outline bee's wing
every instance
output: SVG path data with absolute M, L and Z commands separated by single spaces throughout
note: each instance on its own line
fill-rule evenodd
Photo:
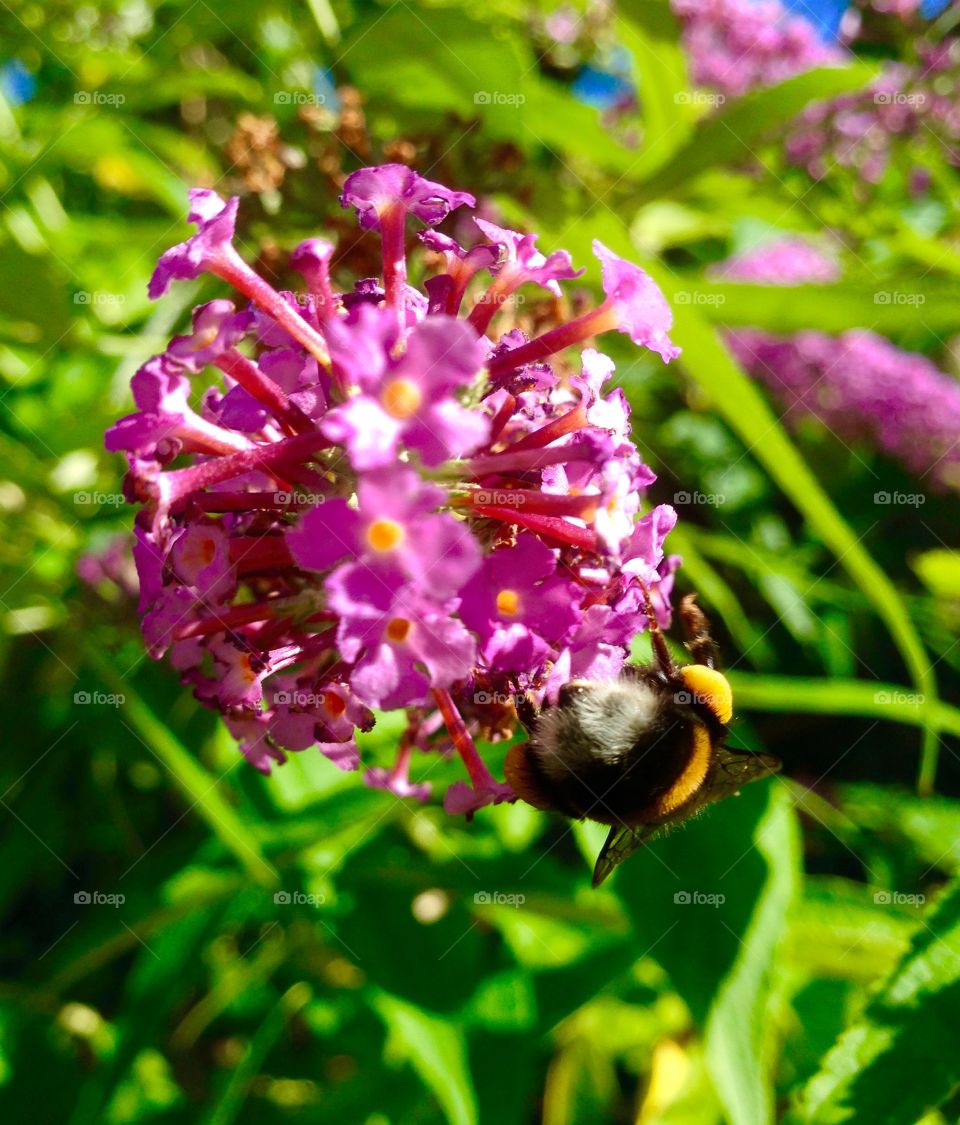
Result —
M 780 761 L 771 754 L 736 751 L 720 746 L 717 750 L 717 768 L 708 794 L 700 806 L 735 795 L 745 783 L 775 774 L 780 768 Z M 615 827 L 611 829 L 596 861 L 592 883 L 593 887 L 599 886 L 613 871 L 616 867 L 662 830 L 663 824 L 632 827 Z
M 595 889 L 610 875 L 617 866 L 640 848 L 659 831 L 659 826 L 639 826 L 635 828 L 627 827 L 612 827 L 597 859 L 593 874 L 592 885 Z
M 769 776 L 779 771 L 782 763 L 772 754 L 731 750 L 721 745 L 717 751 L 717 768 L 709 796 L 709 801 L 714 802 L 736 794 L 744 784 Z

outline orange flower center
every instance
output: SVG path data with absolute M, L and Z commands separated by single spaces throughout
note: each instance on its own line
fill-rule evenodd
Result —
M 394 618 L 388 624 L 386 630 L 386 635 L 389 641 L 396 644 L 401 643 L 405 641 L 412 627 L 411 622 L 402 618 Z
M 366 536 L 368 545 L 376 552 L 383 553 L 393 550 L 403 542 L 405 535 L 404 528 L 394 520 L 383 518 L 372 522 L 367 529 Z
M 419 387 L 412 380 L 404 378 L 396 378 L 386 383 L 382 391 L 381 398 L 382 405 L 388 414 L 397 419 L 404 420 L 416 414 L 422 402 L 422 393 Z
M 520 596 L 517 591 L 510 589 L 503 589 L 497 594 L 496 603 L 497 611 L 501 616 L 510 617 L 516 616 L 520 609 Z
M 323 705 L 325 710 L 331 717 L 336 718 L 342 715 L 346 709 L 346 704 L 342 697 L 336 693 L 331 691 L 323 692 Z

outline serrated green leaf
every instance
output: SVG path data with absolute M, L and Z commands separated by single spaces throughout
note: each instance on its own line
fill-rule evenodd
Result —
M 810 1125 L 840 1125 L 847 1122 L 869 1122 L 873 1125 L 907 1125 L 948 1099 L 960 1081 L 960 1024 L 956 1018 L 960 999 L 960 883 L 954 883 L 927 915 L 915 935 L 911 949 L 860 1018 L 844 1032 L 804 1090 L 799 1101 L 799 1118 Z

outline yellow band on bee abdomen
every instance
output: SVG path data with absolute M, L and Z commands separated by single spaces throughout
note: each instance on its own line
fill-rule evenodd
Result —
M 693 748 L 689 759 L 681 774 L 662 797 L 657 801 L 656 812 L 657 817 L 665 817 L 676 811 L 694 796 L 704 783 L 711 765 L 713 749 L 710 733 L 705 726 L 697 724 L 692 727 Z

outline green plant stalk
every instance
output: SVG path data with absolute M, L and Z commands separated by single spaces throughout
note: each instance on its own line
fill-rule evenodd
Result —
M 243 1056 L 234 1068 L 225 1087 L 205 1120 L 206 1125 L 230 1125 L 242 1109 L 248 1093 L 250 1084 L 257 1073 L 268 1053 L 290 1021 L 312 999 L 312 990 L 306 982 L 300 981 L 290 987 L 267 1014 L 249 1043 Z
M 789 711 L 817 714 L 845 715 L 881 719 L 919 727 L 930 726 L 934 732 L 960 737 L 960 709 L 936 698 L 926 706 L 909 700 L 912 693 L 903 685 L 853 680 L 767 676 L 744 672 L 727 671 L 726 675 L 730 682 L 737 707 L 749 710 L 776 712 Z

